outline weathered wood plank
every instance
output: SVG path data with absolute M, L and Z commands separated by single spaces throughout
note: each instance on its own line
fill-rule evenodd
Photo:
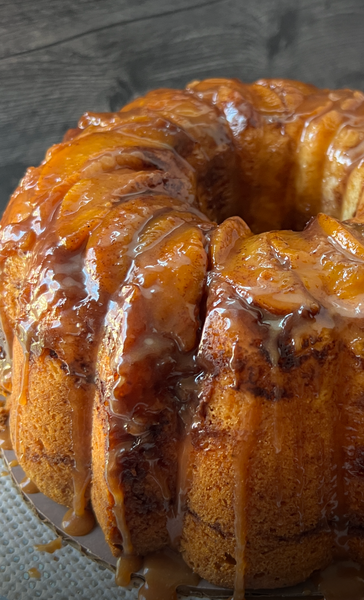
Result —
M 161 13 L 172 6 L 172 0 L 144 1 L 139 6 L 131 0 L 116 1 L 118 24 L 109 24 L 114 17 L 111 0 L 101 2 L 81 0 L 83 23 L 73 23 L 73 19 L 80 21 L 80 15 L 71 11 L 72 0 L 64 0 L 65 14 L 60 14 L 59 3 L 40 0 L 40 16 L 34 18 L 37 35 L 26 42 L 32 51 L 0 59 L 0 203 L 5 204 L 9 193 L 26 166 L 39 163 L 47 147 L 60 140 L 65 130 L 75 125 L 78 117 L 86 110 L 97 111 L 118 109 L 132 97 L 153 88 L 165 86 L 180 87 L 192 79 L 216 76 L 238 77 L 249 82 L 260 77 L 279 76 L 310 81 L 320 86 L 337 87 L 349 86 L 364 89 L 364 69 L 362 62 L 364 51 L 364 3 L 360 0 L 327 0 L 319 3 L 315 0 L 211 0 L 207 2 L 175 2 L 176 13 L 143 15 L 143 10 Z M 17 10 L 28 15 L 27 0 L 17 0 Z M 87 33 L 97 17 L 99 24 L 95 31 Z M 13 53 L 18 42 L 16 38 L 13 46 L 2 45 Z M 66 29 L 67 39 L 57 37 L 62 29 Z M 48 22 L 51 32 L 47 38 L 44 33 Z M 57 15 L 58 21 L 52 31 L 51 23 Z M 104 8 L 109 6 L 110 16 Z M 43 48 L 35 49 L 40 42 Z
M 126 24 L 134 20 L 146 19 L 158 15 L 182 10 L 200 3 L 193 0 L 127 0 L 39 0 L 33 2 L 27 0 L 1 0 L 0 5 L 0 58 L 48 46 L 103 27 L 114 26 L 117 22 Z

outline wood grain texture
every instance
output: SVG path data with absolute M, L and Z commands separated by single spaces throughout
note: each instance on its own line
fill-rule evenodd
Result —
M 190 80 L 214 76 L 238 77 L 249 82 L 260 77 L 281 76 L 308 81 L 324 87 L 353 87 L 364 90 L 364 67 L 362 63 L 364 52 L 364 4 L 362 0 L 196 0 L 80 0 L 18 0 L 12 1 L 0 1 L 0 205 L 4 207 L 9 195 L 27 166 L 41 161 L 48 146 L 60 140 L 67 129 L 75 125 L 79 116 L 86 111 L 116 110 L 133 97 L 156 87 L 182 87 Z
M 197 3 L 193 0 L 180 0 L 175 5 L 169 0 L 160 0 L 152 2 L 148 0 L 93 0 L 36 0 L 32 2 L 25 0 L 16 0 L 12 2 L 6 1 L 0 1 L 1 20 L 0 25 L 0 57 L 17 55 L 45 47 L 104 28 L 121 24 L 125 25 L 131 22 L 192 7 Z

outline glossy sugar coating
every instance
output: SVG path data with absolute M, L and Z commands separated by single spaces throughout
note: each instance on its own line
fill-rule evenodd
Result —
M 115 113 L 85 114 L 63 143 L 50 148 L 40 168 L 30 168 L 12 198 L 1 222 L 0 259 L 1 263 L 2 385 L 8 396 L 12 439 L 20 464 L 41 491 L 72 509 L 71 520 L 81 529 L 90 501 L 114 553 L 145 554 L 172 543 L 199 574 L 218 584 L 232 586 L 241 594 L 244 587 L 274 587 L 296 583 L 329 562 L 337 548 L 364 561 L 361 542 L 364 511 L 362 486 L 364 365 L 363 330 L 364 261 L 363 224 L 364 95 L 360 92 L 319 90 L 313 86 L 284 80 L 263 80 L 251 85 L 222 79 L 194 82 L 184 91 L 158 89 Z M 315 215 L 303 232 L 277 231 L 283 228 L 301 229 Z

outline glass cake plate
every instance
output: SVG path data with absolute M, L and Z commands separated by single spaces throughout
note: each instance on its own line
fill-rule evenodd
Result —
M 20 466 L 11 466 L 12 461 L 16 460 L 15 453 L 11 450 L 2 450 L 2 454 L 16 486 L 21 492 L 24 499 L 41 520 L 54 530 L 63 540 L 77 549 L 92 560 L 109 569 L 115 571 L 117 559 L 113 556 L 104 538 L 101 528 L 97 525 L 92 532 L 82 537 L 71 537 L 63 531 L 61 524 L 66 510 L 65 507 L 54 502 L 41 493 L 27 494 L 20 487 L 20 483 L 26 475 Z M 309 579 L 302 584 L 288 588 L 272 590 L 246 590 L 246 600 L 255 598 L 286 599 L 285 600 L 311 597 L 316 598 L 325 598 L 319 587 L 313 580 Z M 232 597 L 232 590 L 217 587 L 201 579 L 197 587 L 187 586 L 178 587 L 177 592 L 182 596 L 204 597 L 214 599 L 226 599 Z M 144 580 L 142 571 L 133 574 L 134 584 Z M 363 581 L 363 594 L 355 595 L 355 600 L 364 600 L 364 579 Z M 351 600 L 350 596 L 340 600 Z

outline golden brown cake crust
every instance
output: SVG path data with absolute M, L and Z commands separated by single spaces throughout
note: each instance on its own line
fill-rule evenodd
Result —
M 172 543 L 199 573 L 214 583 L 237 587 L 278 587 L 302 580 L 313 570 L 326 565 L 338 549 L 362 560 L 363 507 L 364 273 L 364 169 L 364 94 L 350 90 L 320 90 L 310 85 L 281 79 L 263 80 L 247 85 L 236 80 L 215 79 L 192 83 L 184 90 L 156 90 L 114 113 L 87 113 L 59 145 L 50 148 L 41 167 L 29 169 L 6 209 L 0 228 L 1 385 L 8 398 L 1 420 L 10 407 L 11 436 L 20 463 L 42 492 L 70 507 L 77 518 L 83 518 L 91 495 L 93 508 L 113 551 L 144 554 Z

